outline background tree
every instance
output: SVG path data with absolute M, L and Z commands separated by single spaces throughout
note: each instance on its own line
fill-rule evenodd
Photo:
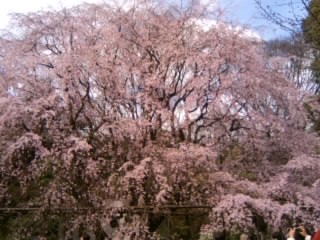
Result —
M 271 59 L 274 58 L 282 59 L 283 63 L 283 70 L 287 77 L 294 83 L 297 88 L 307 91 L 311 93 L 317 93 L 319 86 L 314 79 L 310 66 L 311 58 L 307 55 L 310 51 L 309 45 L 305 43 L 302 33 L 296 33 L 287 37 L 275 39 L 270 40 L 265 42 L 265 50 L 267 54 Z
M 77 230 L 94 234 L 99 238 L 108 237 L 114 239 L 151 239 L 163 221 L 163 212 L 176 213 L 179 206 L 209 206 L 208 222 L 202 224 L 202 231 L 218 232 L 226 230 L 234 234 L 244 230 L 265 233 L 282 222 L 283 217 L 289 216 L 288 222 L 299 216 L 316 227 L 320 208 L 318 200 L 319 178 L 319 162 L 317 156 L 313 156 L 316 138 L 306 131 L 308 121 L 303 105 L 307 98 L 306 94 L 289 81 L 279 68 L 279 61 L 267 57 L 259 40 L 246 37 L 245 31 L 219 22 L 194 17 L 194 12 L 177 8 L 161 9 L 151 2 L 143 2 L 125 10 L 109 5 L 81 5 L 71 9 L 15 15 L 15 30 L 1 35 L 0 76 L 0 154 L 1 210 L 20 209 L 19 213 L 1 218 L 1 235 L 11 239 L 56 238 L 59 234 L 68 240 Z
M 306 104 L 305 106 L 312 123 L 312 129 L 317 132 L 319 132 L 320 121 L 319 106 L 319 97 L 318 95 L 320 87 L 319 82 L 319 29 L 320 26 L 319 21 L 319 1 L 309 0 L 311 1 L 302 0 L 297 2 L 289 1 L 283 4 L 292 10 L 292 16 L 285 16 L 276 11 L 276 9 L 271 6 L 266 5 L 262 0 L 255 0 L 255 1 L 263 16 L 267 19 L 291 33 L 292 37 L 284 41 L 286 45 L 294 46 L 296 53 L 292 53 L 291 51 L 287 52 L 290 56 L 287 61 L 290 66 L 291 70 L 288 71 L 290 77 L 295 83 L 299 78 L 298 82 L 302 83 L 302 86 L 311 86 L 307 89 L 316 95 L 315 96 L 311 104 Z M 298 36 L 302 36 L 297 43 L 296 38 Z M 275 45 L 274 41 L 271 41 L 271 45 Z M 282 48 L 287 51 L 287 47 Z M 279 42 L 283 43 L 283 39 Z M 294 73 L 292 76 L 292 69 Z
M 317 65 L 318 60 L 319 38 L 319 30 L 320 26 L 319 17 L 319 0 L 301 0 L 296 2 L 294 1 L 290 1 L 280 4 L 285 6 L 290 9 L 291 15 L 286 16 L 278 12 L 275 7 L 267 5 L 261 0 L 255 0 L 258 7 L 261 11 L 261 14 L 267 19 L 285 30 L 293 34 L 293 35 L 302 34 L 306 43 L 307 43 L 311 51 L 305 51 L 305 54 L 309 57 L 313 59 L 311 66 L 314 76 L 314 81 L 318 84 L 318 69 Z
M 320 79 L 320 59 L 319 55 L 320 47 L 320 39 L 319 41 L 320 35 L 320 1 L 318 0 L 312 0 L 307 7 L 308 11 L 308 15 L 307 16 L 303 21 L 302 27 L 304 35 L 306 42 L 310 44 L 312 51 L 311 53 L 313 57 L 313 60 L 311 66 L 312 71 L 316 82 L 319 83 Z

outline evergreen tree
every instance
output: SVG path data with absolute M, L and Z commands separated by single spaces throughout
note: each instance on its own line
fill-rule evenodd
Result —
M 307 8 L 308 12 L 308 16 L 303 20 L 302 28 L 303 28 L 304 35 L 306 42 L 310 44 L 311 46 L 313 58 L 313 63 L 312 61 L 311 67 L 316 83 L 320 84 L 320 0 L 311 0 Z

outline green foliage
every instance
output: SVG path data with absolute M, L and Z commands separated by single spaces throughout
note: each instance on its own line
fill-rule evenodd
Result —
M 48 216 L 46 213 L 41 214 L 33 212 L 20 212 L 22 213 L 17 213 L 13 215 L 5 215 L 0 217 L 0 240 L 15 239 L 21 239 L 30 240 L 35 238 L 35 236 L 45 236 L 47 240 L 52 240 L 56 239 L 59 235 L 59 230 L 62 225 L 61 219 L 57 216 L 53 215 Z M 34 225 L 38 226 L 36 231 L 31 234 L 29 231 Z M 25 236 L 22 238 L 20 237 Z
M 39 234 L 42 233 L 41 231 L 45 232 L 47 239 L 56 239 L 58 231 L 58 227 L 57 220 L 55 215 L 48 217 L 46 213 L 37 213 L 26 209 L 19 212 L 4 212 L 4 214 L 0 216 L 0 240 L 14 239 L 22 234 L 25 236 L 23 239 L 33 239 L 33 236 L 27 234 L 29 228 L 37 224 L 39 230 Z M 24 189 L 21 185 L 18 180 L 13 178 L 8 188 L 8 193 L 11 197 L 12 200 L 8 206 L 11 207 L 19 207 L 28 205 L 28 203 L 38 202 L 41 197 L 41 188 L 46 187 L 54 178 L 51 171 L 47 171 L 37 179 L 31 181 L 29 185 Z M 21 232 L 17 231 L 19 228 Z
M 312 0 L 309 5 L 309 12 L 308 16 L 304 19 L 303 24 L 303 28 L 305 36 L 306 41 L 312 43 L 313 46 L 317 48 L 320 46 L 320 37 L 319 39 L 320 33 L 320 0 Z
M 250 181 L 255 181 L 257 180 L 257 176 L 256 173 L 248 171 L 242 171 L 239 173 L 239 177 L 242 179 L 246 179 Z
M 315 132 L 320 133 L 320 112 L 312 106 L 309 104 L 305 103 L 304 106 L 305 109 L 312 124 L 312 130 Z M 320 96 L 318 96 L 317 99 L 318 105 L 320 102 Z
M 161 239 L 174 239 L 191 240 L 206 239 L 203 235 L 199 235 L 200 231 L 201 225 L 208 222 L 207 214 L 206 210 L 196 209 L 177 209 L 171 213 L 173 214 L 165 215 L 161 223 L 155 231 L 161 236 Z M 211 235 L 212 237 L 212 232 Z
M 308 15 L 304 20 L 302 26 L 303 31 L 306 42 L 310 44 L 313 49 L 313 55 L 314 59 L 312 64 L 311 67 L 316 83 L 320 84 L 320 51 L 319 53 L 320 47 L 320 0 L 312 0 L 309 5 L 308 10 Z

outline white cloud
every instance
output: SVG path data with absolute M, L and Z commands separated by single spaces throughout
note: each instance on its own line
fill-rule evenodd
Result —
M 25 13 L 34 11 L 45 10 L 49 8 L 50 7 L 51 8 L 60 9 L 64 7 L 70 7 L 74 6 L 83 2 L 92 3 L 98 3 L 103 1 L 101 0 L 27 0 L 29 1 L 23 0 L 9 0 L 1 3 L 0 14 L 0 27 L 1 29 L 5 28 L 8 25 L 10 17 L 9 18 L 9 13 L 15 13 L 13 12 L 21 13 Z

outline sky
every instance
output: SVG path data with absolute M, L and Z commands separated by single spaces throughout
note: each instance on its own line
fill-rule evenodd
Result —
M 233 23 L 238 23 L 250 26 L 252 28 L 260 34 L 263 39 L 272 39 L 282 37 L 289 36 L 289 32 L 286 30 L 280 28 L 279 26 L 268 21 L 261 15 L 261 12 L 254 0 L 220 0 L 220 3 L 224 9 L 226 9 L 226 13 L 229 17 Z M 283 16 L 291 19 L 298 18 L 302 18 L 305 14 L 305 9 L 302 4 L 301 0 L 260 0 L 263 6 L 266 8 L 269 6 L 274 11 L 279 14 Z
M 262 18 L 253 0 L 219 0 L 221 5 L 226 11 L 226 15 L 228 16 L 228 20 L 235 24 L 240 23 L 251 27 L 260 34 L 261 37 L 265 39 L 270 39 L 287 35 L 286 31 L 280 30 L 278 26 L 271 24 Z M 46 10 L 50 7 L 57 9 L 61 9 L 63 7 L 71 7 L 84 1 L 82 0 L 9 0 L 1 3 L 0 14 L 0 29 L 7 28 L 10 19 L 9 14 L 13 12 L 26 13 L 31 11 Z M 291 10 L 284 4 L 276 4 L 280 2 L 284 3 L 287 0 L 263 0 L 266 5 L 270 5 L 276 8 L 276 10 L 285 15 L 290 13 Z M 104 0 L 85 0 L 85 2 L 92 3 L 98 3 Z M 170 0 L 178 2 L 182 1 L 183 3 L 193 0 Z M 207 2 L 211 0 L 199 0 L 203 2 Z

